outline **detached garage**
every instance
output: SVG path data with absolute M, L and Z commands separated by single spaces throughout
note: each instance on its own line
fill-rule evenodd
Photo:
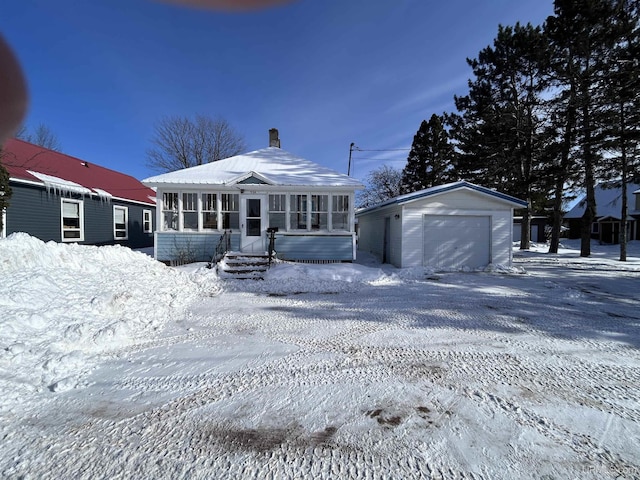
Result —
M 513 209 L 526 207 L 526 202 L 496 191 L 462 181 L 427 189 L 394 198 L 378 205 L 355 212 L 358 223 L 358 250 L 374 254 L 385 263 L 389 263 L 401 268 L 420 266 L 428 266 L 443 270 L 475 269 L 484 267 L 490 264 L 512 265 Z

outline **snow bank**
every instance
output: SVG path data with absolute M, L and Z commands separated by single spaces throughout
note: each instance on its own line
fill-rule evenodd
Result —
M 6 394 L 18 397 L 30 392 L 63 390 L 75 387 L 85 373 L 93 368 L 100 358 L 151 334 L 177 315 L 197 296 L 217 294 L 220 290 L 217 278 L 211 275 L 192 275 L 169 268 L 146 255 L 120 246 L 95 247 L 72 244 L 45 243 L 24 233 L 18 233 L 0 241 L 0 385 Z

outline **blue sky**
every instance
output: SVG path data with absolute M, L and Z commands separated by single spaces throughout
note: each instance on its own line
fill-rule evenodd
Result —
M 245 138 L 249 151 L 268 146 L 268 128 L 278 127 L 283 149 L 346 174 L 350 142 L 365 150 L 408 149 L 421 121 L 436 113 L 454 110 L 453 94 L 464 94 L 471 72 L 465 61 L 493 41 L 499 24 L 512 25 L 517 21 L 539 25 L 553 12 L 553 0 L 299 0 L 284 6 L 248 13 L 228 13 L 192 9 L 146 0 L 22 0 L 3 3 L 0 30 L 20 59 L 29 83 L 30 107 L 26 123 L 33 128 L 40 123 L 48 125 L 57 136 L 65 153 L 141 178 L 155 174 L 144 165 L 155 122 L 167 115 L 191 116 L 198 113 L 226 118 Z M 352 176 L 363 180 L 371 170 L 383 164 L 403 168 L 409 151 L 393 151 L 353 152 Z

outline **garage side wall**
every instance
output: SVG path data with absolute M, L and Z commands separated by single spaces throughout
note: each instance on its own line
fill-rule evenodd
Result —
M 384 257 L 385 241 L 385 221 L 388 217 L 389 231 L 389 236 L 387 250 L 388 257 L 387 262 L 399 267 L 402 253 L 402 227 L 401 208 L 395 206 L 358 215 L 358 250 L 372 254 L 382 261 Z M 398 214 L 398 218 L 394 217 Z
M 424 230 L 423 215 L 474 215 L 491 217 L 491 263 L 496 264 L 511 265 L 512 208 L 504 203 L 481 194 L 466 190 L 457 190 L 409 203 L 404 205 L 403 220 L 404 232 L 402 246 L 402 267 L 423 266 Z

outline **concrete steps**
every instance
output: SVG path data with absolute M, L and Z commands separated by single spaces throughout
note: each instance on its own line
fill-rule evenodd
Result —
M 250 254 L 239 252 L 228 252 L 217 265 L 217 270 L 219 278 L 234 279 L 247 279 L 260 280 L 264 278 L 264 273 L 269 269 L 269 259 L 268 254 Z

